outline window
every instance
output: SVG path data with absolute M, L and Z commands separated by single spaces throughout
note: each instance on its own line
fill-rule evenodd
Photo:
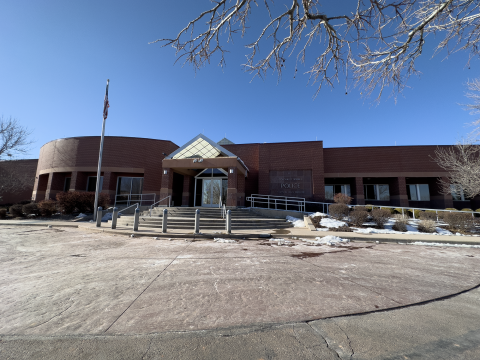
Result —
M 66 177 L 65 179 L 64 186 L 64 190 L 63 190 L 64 192 L 68 192 L 70 188 L 71 178 L 72 177 Z
M 143 188 L 143 177 L 118 177 L 117 184 L 117 195 L 137 195 L 142 194 Z
M 89 192 L 94 192 L 96 191 L 96 187 L 97 177 L 95 176 L 89 176 L 87 182 L 87 189 L 85 189 Z M 103 188 L 103 176 L 101 176 L 100 183 L 100 192 Z
M 389 186 L 388 184 L 374 184 L 376 185 L 366 184 L 368 185 L 364 185 L 364 195 L 366 200 L 373 200 L 390 201 Z
M 451 184 L 450 187 L 452 197 L 454 201 L 465 201 L 465 198 L 463 190 L 460 185 L 456 184 Z
M 345 194 L 349 196 L 351 195 L 350 190 L 350 185 L 346 184 L 342 185 L 326 185 L 325 188 L 325 198 L 328 200 L 333 200 L 335 194 L 340 193 L 341 193 Z
M 428 184 L 411 184 L 407 185 L 407 192 L 408 200 L 413 201 L 430 201 L 429 187 Z

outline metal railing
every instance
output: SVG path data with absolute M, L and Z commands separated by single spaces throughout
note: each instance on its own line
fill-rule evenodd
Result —
M 119 214 L 128 209 L 132 207 L 136 206 L 136 208 L 139 208 L 140 204 L 139 206 L 139 203 L 135 203 L 137 204 L 133 204 L 119 211 L 118 210 L 118 214 Z
M 168 196 L 154 203 L 150 206 L 149 212 L 149 216 L 151 217 L 153 208 L 158 204 L 166 199 L 168 199 L 168 207 L 171 207 L 171 195 Z
M 280 210 L 288 210 L 287 204 L 291 207 L 296 207 L 299 209 L 289 209 L 307 213 L 306 208 L 307 204 L 317 205 L 318 207 L 322 206 L 322 212 L 329 215 L 329 206 L 335 203 L 304 201 L 306 199 L 289 197 L 280 197 L 269 195 L 252 194 L 251 196 L 245 199 L 250 202 L 252 208 L 265 208 L 265 206 L 255 206 L 261 204 L 266 204 L 269 209 L 273 206 L 277 210 L 280 205 L 284 205 L 285 209 Z M 347 205 L 351 208 L 360 207 L 364 208 L 367 207 L 372 209 L 377 208 L 401 209 L 403 217 L 407 213 L 411 213 L 414 219 L 416 219 L 415 210 L 424 211 L 435 211 L 438 222 L 438 212 L 456 212 L 471 213 L 472 217 L 475 217 L 475 213 L 480 215 L 480 213 L 473 211 L 450 210 L 444 209 L 419 208 L 411 207 L 391 206 L 366 204 L 368 205 Z M 272 198 L 283 198 L 287 199 L 284 203 L 277 201 L 272 201 Z
M 120 205 L 118 204 L 123 205 L 130 206 L 132 202 L 138 203 L 142 206 L 146 205 L 150 205 L 151 203 L 155 203 L 156 195 L 155 193 L 151 193 L 149 194 L 120 194 L 115 196 L 115 206 Z
M 246 200 L 251 202 L 251 207 L 256 207 L 255 204 L 266 204 L 268 208 L 272 208 L 269 206 L 273 206 L 273 209 L 286 208 L 283 210 L 289 210 L 288 207 L 290 207 L 290 210 L 297 211 L 305 212 L 305 198 L 295 197 L 289 197 L 269 195 L 253 194 L 251 196 L 246 198 Z

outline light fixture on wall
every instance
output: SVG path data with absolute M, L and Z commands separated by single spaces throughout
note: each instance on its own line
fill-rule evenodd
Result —
M 163 172 L 165 176 L 166 175 L 168 174 L 168 170 L 165 169 Z
M 199 160 L 195 158 L 193 161 L 193 163 L 195 163 Z
M 199 163 L 203 162 L 203 158 L 202 158 L 198 160 Z
M 233 174 L 234 173 L 234 169 L 229 169 L 230 174 Z

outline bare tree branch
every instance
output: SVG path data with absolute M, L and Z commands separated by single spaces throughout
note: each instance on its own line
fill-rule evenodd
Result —
M 268 71 L 276 72 L 280 79 L 285 68 L 287 58 L 297 51 L 295 73 L 300 65 L 312 61 L 307 71 L 313 83 L 318 83 L 318 92 L 324 84 L 332 86 L 343 76 L 346 80 L 351 73 L 355 87 L 359 87 L 364 95 L 369 96 L 376 90 L 378 101 L 386 88 L 390 88 L 395 96 L 404 89 L 410 76 L 418 73 L 415 67 L 415 61 L 421 55 L 426 41 L 437 41 L 436 53 L 446 49 L 446 56 L 457 50 L 470 50 L 470 57 L 479 56 L 480 24 L 480 0 L 360 0 L 341 4 L 343 13 L 327 14 L 322 10 L 322 1 L 318 0 L 262 0 L 211 0 L 212 6 L 190 22 L 172 39 L 160 39 L 155 41 L 175 48 L 178 59 L 185 58 L 185 62 L 192 64 L 195 70 L 208 63 L 217 52 L 220 56 L 220 66 L 225 65 L 226 43 L 232 42 L 235 33 L 247 34 L 250 13 L 265 10 L 265 22 L 254 42 L 245 46 L 251 51 L 243 68 L 255 76 L 264 77 Z M 444 35 L 440 42 L 427 35 Z M 307 49 L 315 54 L 312 58 L 307 55 Z M 261 46 L 269 49 L 262 54 L 260 50 Z
M 6 119 L 0 116 L 0 160 L 6 156 L 10 158 L 15 154 L 25 154 L 28 150 L 28 146 L 32 144 L 32 142 L 28 140 L 28 136 L 32 133 L 26 128 L 21 126 L 17 120 L 12 118 Z

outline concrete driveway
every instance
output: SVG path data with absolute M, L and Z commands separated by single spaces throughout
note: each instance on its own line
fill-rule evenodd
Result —
M 57 229 L 2 226 L 0 233 L 0 335 L 15 335 L 144 334 L 171 331 L 200 330 L 306 321 L 381 310 L 427 301 L 463 291 L 478 285 L 480 276 L 480 249 L 462 248 L 449 249 L 434 247 L 365 243 L 353 243 L 340 247 L 321 246 L 316 248 L 296 240 L 293 247 L 273 246 L 267 241 L 245 241 L 233 244 L 209 241 L 159 240 L 83 232 L 78 229 Z

